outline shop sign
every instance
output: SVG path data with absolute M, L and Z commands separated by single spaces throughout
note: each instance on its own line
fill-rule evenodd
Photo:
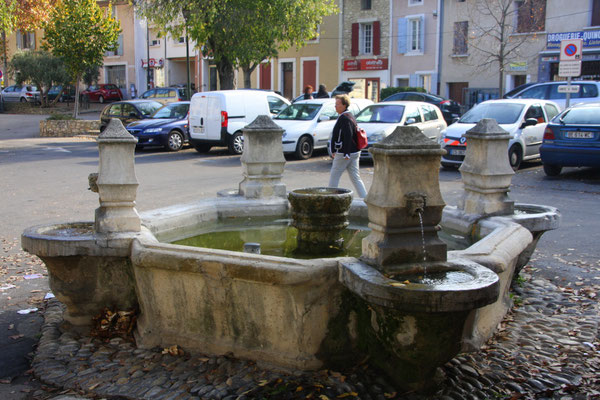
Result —
M 525 61 L 521 62 L 515 62 L 509 63 L 509 71 L 516 72 L 528 71 L 527 70 L 527 62 Z
M 354 59 L 350 60 L 344 60 L 343 69 L 345 71 L 355 71 L 360 70 L 364 71 L 371 70 L 388 70 L 388 58 L 383 58 L 381 59 L 362 59 L 358 60 Z
M 363 70 L 387 70 L 388 66 L 388 60 L 386 59 L 361 59 L 360 62 L 360 69 Z
M 356 60 L 344 60 L 343 70 L 346 71 L 354 71 L 359 70 L 359 62 Z
M 591 31 L 577 31 L 573 32 L 551 33 L 547 35 L 547 49 L 554 49 L 559 50 L 561 47 L 561 40 L 583 39 L 583 48 L 592 47 L 600 47 L 600 30 L 593 30 Z

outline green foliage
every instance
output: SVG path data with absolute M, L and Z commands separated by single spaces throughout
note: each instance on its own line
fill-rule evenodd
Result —
M 3 4 L 0 7 L 0 31 L 4 32 L 7 35 L 12 32 L 17 22 L 17 15 L 16 13 L 18 4 L 17 0 L 0 0 L 0 4 Z
M 425 92 L 427 91 L 423 88 L 419 87 L 389 87 L 382 89 L 380 93 L 380 97 L 382 100 L 396 93 L 401 92 Z
M 233 87 L 233 69 L 241 66 L 249 68 L 267 58 L 276 57 L 280 49 L 286 49 L 291 46 L 301 47 L 306 41 L 315 37 L 323 16 L 332 14 L 338 10 L 333 0 L 141 0 L 136 3 L 140 14 L 152 21 L 154 26 L 161 27 L 163 31 L 178 36 L 184 32 L 201 47 L 203 54 L 212 56 L 217 65 L 222 89 Z M 181 21 L 177 25 L 172 21 Z
M 58 113 L 51 113 L 51 115 L 45 120 L 75 120 L 74 116 L 62 114 Z
M 75 82 L 77 91 L 74 116 L 77 117 L 79 100 L 78 86 L 85 71 L 103 64 L 103 58 L 106 51 L 118 49 L 118 37 L 121 31 L 119 22 L 110 15 L 111 3 L 104 11 L 100 8 L 95 0 L 62 0 L 52 12 L 49 21 L 45 25 L 44 47 L 49 49 L 55 55 L 62 58 Z
M 10 70 L 14 73 L 16 82 L 19 84 L 26 82 L 30 82 L 36 85 L 40 93 L 42 101 L 42 106 L 47 106 L 47 92 L 53 85 L 60 84 L 66 84 L 71 80 L 62 60 L 46 51 L 39 50 L 35 51 L 19 52 L 14 55 L 10 62 Z

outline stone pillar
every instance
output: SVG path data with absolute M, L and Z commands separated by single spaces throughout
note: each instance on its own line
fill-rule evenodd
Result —
M 464 185 L 464 194 L 458 205 L 466 214 L 497 215 L 512 215 L 514 211 L 514 201 L 509 199 L 508 194 L 514 173 L 508 159 L 508 143 L 511 136 L 508 132 L 501 128 L 494 119 L 482 119 L 477 125 L 465 133 L 468 142 L 466 156 L 460 168 Z
M 399 127 L 389 136 L 369 149 L 374 159 L 374 173 L 373 182 L 365 201 L 368 207 L 369 225 L 373 231 L 362 242 L 362 259 L 376 268 L 395 265 L 446 260 L 447 247 L 438 237 L 439 224 L 445 204 L 440 193 L 439 182 L 439 170 L 441 156 L 444 152 L 437 143 L 427 138 L 417 127 L 411 126 Z
M 243 129 L 244 139 L 244 150 L 241 158 L 244 179 L 239 185 L 239 194 L 247 198 L 286 197 L 286 187 L 282 182 L 285 160 L 283 155 L 282 138 L 283 130 L 273 122 L 271 118 L 265 115 L 261 115 Z
M 141 228 L 140 218 L 135 208 L 135 202 L 138 184 L 134 167 L 134 153 L 137 140 L 126 131 L 120 120 L 111 119 L 110 123 L 97 139 L 99 150 L 99 168 L 97 184 L 100 206 L 95 212 L 95 232 L 103 233 L 139 232 Z

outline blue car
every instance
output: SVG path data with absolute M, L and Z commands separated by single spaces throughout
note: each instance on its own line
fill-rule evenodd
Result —
M 178 151 L 189 141 L 188 122 L 187 118 L 189 110 L 190 101 L 170 103 L 159 109 L 148 119 L 140 120 L 129 124 L 126 128 L 130 134 L 138 139 L 137 147 L 156 146 L 161 146 L 170 151 Z
M 558 176 L 564 166 L 579 167 L 600 167 L 600 103 L 585 103 L 575 105 L 565 110 L 554 118 L 548 123 L 543 136 L 543 142 L 540 148 L 540 154 L 546 176 Z

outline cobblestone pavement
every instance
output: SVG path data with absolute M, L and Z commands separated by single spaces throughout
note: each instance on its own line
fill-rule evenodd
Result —
M 254 363 L 223 356 L 174 356 L 161 349 L 143 350 L 120 338 L 103 341 L 61 332 L 59 326 L 62 321 L 63 305 L 56 300 L 48 300 L 41 337 L 33 362 L 33 372 L 40 381 L 69 393 L 95 398 L 118 399 L 317 399 L 352 398 L 384 400 L 393 399 L 600 399 L 600 345 L 598 333 L 599 318 L 596 294 L 597 286 L 583 282 L 575 282 L 572 287 L 559 287 L 546 280 L 535 277 L 535 269 L 527 266 L 513 287 L 514 308 L 501 325 L 498 334 L 478 353 L 460 355 L 442 367 L 444 380 L 437 392 L 427 397 L 400 392 L 375 370 L 370 368 L 367 359 L 363 364 L 339 371 L 326 370 L 310 373 L 284 373 L 261 368 Z M 58 392 L 41 389 L 32 393 L 33 398 L 44 399 L 56 396 Z

